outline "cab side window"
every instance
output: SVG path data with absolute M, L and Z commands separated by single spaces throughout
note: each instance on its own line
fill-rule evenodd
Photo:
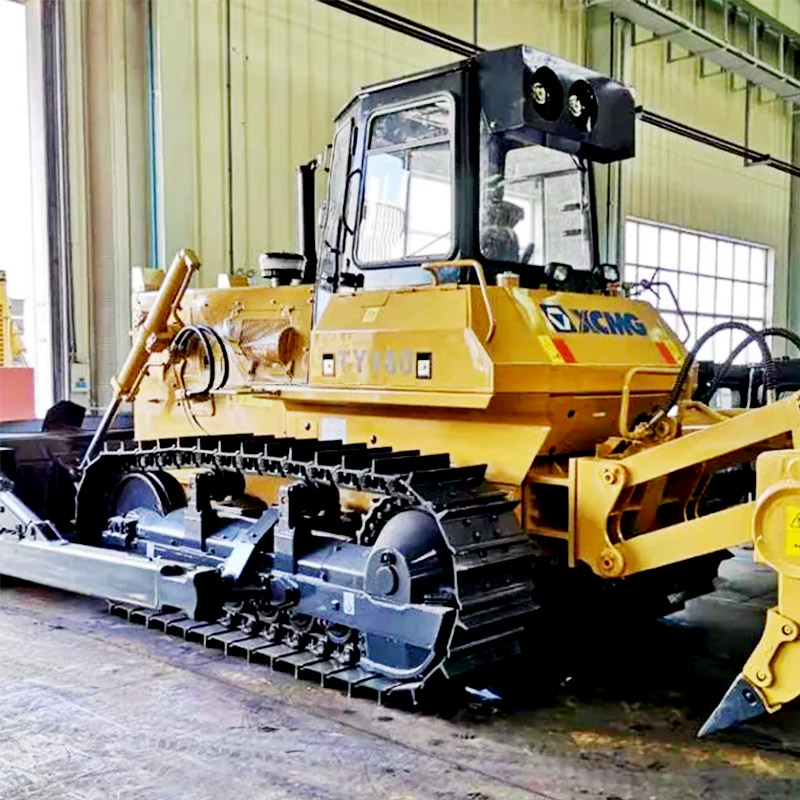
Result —
M 350 164 L 352 132 L 352 121 L 350 119 L 335 132 L 332 148 L 332 156 L 328 184 L 328 191 L 325 207 L 325 213 L 321 233 L 321 250 L 319 267 L 322 273 L 331 274 L 335 273 L 337 256 L 343 250 L 343 240 L 346 230 L 343 217 L 345 212 L 344 208 Z
M 449 257 L 454 247 L 452 101 L 444 97 L 427 101 L 423 104 L 378 115 L 371 121 L 365 162 L 363 206 L 357 238 L 356 257 L 358 264 L 365 267 L 394 264 L 406 261 L 417 262 Z

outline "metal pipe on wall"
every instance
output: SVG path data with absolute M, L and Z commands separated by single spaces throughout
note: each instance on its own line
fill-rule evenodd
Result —
M 43 0 L 41 7 L 42 45 L 42 64 L 44 92 L 46 178 L 47 188 L 47 232 L 49 255 L 49 273 L 51 304 L 51 325 L 53 388 L 53 399 L 57 401 L 69 397 L 68 385 L 70 364 L 76 353 L 68 231 L 69 225 L 69 194 L 67 182 L 67 136 L 64 75 L 64 13 L 62 0 Z
M 482 52 L 486 49 L 446 33 L 361 0 L 316 0 L 324 4 L 352 14 L 429 44 L 466 57 Z M 751 149 L 737 143 L 639 107 L 637 111 L 641 121 L 670 132 L 744 158 L 749 163 L 763 165 L 800 178 L 800 167 Z
M 459 55 L 467 57 L 484 50 L 475 43 L 471 43 L 446 33 L 361 0 L 317 0 L 321 3 L 420 40 L 427 43 L 450 51 Z

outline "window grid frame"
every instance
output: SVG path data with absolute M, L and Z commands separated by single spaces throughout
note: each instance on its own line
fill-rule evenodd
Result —
M 675 322 L 671 325 L 680 339 L 687 338 L 687 346 L 693 345 L 697 337 L 712 325 L 728 320 L 740 321 L 758 330 L 772 323 L 774 296 L 774 249 L 764 244 L 629 216 L 625 224 L 625 255 L 622 279 L 627 283 L 637 283 L 642 280 L 663 281 L 671 286 L 680 306 L 684 275 L 694 280 L 694 295 L 688 308 L 680 308 L 689 327 L 689 338 L 670 297 L 641 295 L 641 299 L 650 300 L 661 315 Z M 701 349 L 700 358 L 711 355 L 716 360 L 723 360 L 725 351 L 729 352 L 744 336 L 744 332 L 719 333 Z M 673 256 L 665 267 L 663 240 L 665 232 L 675 237 Z M 656 239 L 648 243 L 650 252 L 642 256 L 642 226 L 655 231 Z M 751 344 L 736 362 L 756 360 L 755 346 Z M 713 244 L 713 264 L 710 269 L 704 260 L 711 254 L 701 252 L 710 240 Z M 738 261 L 742 248 L 747 248 L 746 278 L 737 274 L 745 271 Z M 745 289 L 745 311 L 741 307 L 741 295 L 737 307 L 736 286 Z M 720 291 L 729 291 L 727 302 L 728 311 L 724 311 L 725 297 L 720 303 Z M 721 264 L 720 245 L 730 249 Z M 763 281 L 758 279 L 758 273 L 763 273 Z M 684 236 L 688 244 L 684 253 Z M 752 307 L 757 298 L 759 308 Z M 754 289 L 761 290 L 759 298 Z M 631 243 L 636 251 L 631 253 Z

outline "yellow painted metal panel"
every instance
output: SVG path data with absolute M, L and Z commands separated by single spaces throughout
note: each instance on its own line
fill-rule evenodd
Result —
M 625 574 L 634 574 L 684 560 L 688 558 L 718 551 L 744 544 L 749 539 L 751 523 L 755 502 L 747 502 L 714 513 L 713 524 L 702 517 L 685 521 L 663 529 L 630 539 L 618 546 L 625 563 Z

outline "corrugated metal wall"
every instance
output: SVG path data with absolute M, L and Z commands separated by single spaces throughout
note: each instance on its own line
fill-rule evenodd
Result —
M 795 31 L 800 31 L 800 3 L 795 0 L 748 0 L 752 5 L 760 9 L 767 14 L 771 15 L 784 25 Z
M 775 316 L 782 323 L 786 318 L 786 292 L 789 220 L 790 177 L 766 166 L 746 166 L 736 157 L 647 125 L 637 126 L 637 158 L 624 166 L 626 211 L 627 215 L 725 235 L 768 245 L 775 251 Z M 666 43 L 655 42 L 627 48 L 626 79 L 636 88 L 637 100 L 652 110 L 723 137 L 743 142 L 745 135 L 745 92 L 739 81 L 733 83 L 729 76 L 700 77 L 700 63 L 696 58 L 668 63 Z M 791 162 L 792 116 L 783 105 L 756 91 L 751 92 L 750 147 Z
M 294 167 L 322 150 L 330 139 L 332 118 L 358 86 L 451 60 L 447 53 L 309 0 L 155 0 L 156 61 L 159 89 L 160 170 L 159 189 L 161 260 L 185 243 L 194 243 L 207 262 L 206 281 L 218 270 L 253 267 L 261 250 L 295 248 Z M 639 158 L 625 166 L 626 210 L 631 215 L 763 242 L 776 248 L 779 275 L 785 273 L 785 244 L 788 234 L 788 178 L 766 168 L 745 168 L 732 157 L 641 124 L 638 136 Z M 664 42 L 628 47 L 625 75 L 648 108 L 736 140 L 744 137 L 744 93 L 724 76 L 701 78 L 697 59 L 668 63 Z M 583 57 L 583 13 L 577 1 L 478 0 L 478 43 L 489 48 L 525 41 L 578 61 Z M 383 6 L 470 41 L 474 35 L 473 0 L 395 0 Z M 790 158 L 791 117 L 780 103 L 762 103 L 754 94 L 751 119 L 752 145 L 781 158 Z
M 74 363 L 82 365 L 80 376 L 91 378 L 91 398 L 80 392 L 73 397 L 78 403 L 105 404 L 110 396 L 109 380 L 121 364 L 130 346 L 131 265 L 146 265 L 150 248 L 148 112 L 147 77 L 147 4 L 142 0 L 102 3 L 65 0 L 66 75 L 70 209 L 70 236 L 74 330 Z
M 216 272 L 255 266 L 260 251 L 296 248 L 294 167 L 323 151 L 330 139 L 332 118 L 360 86 L 455 60 L 450 54 L 310 0 L 155 0 L 156 72 L 158 79 L 158 127 L 161 142 L 158 186 L 160 230 L 160 257 L 163 263 L 176 248 L 192 242 L 207 265 L 203 280 L 212 281 Z M 482 0 L 477 4 L 479 42 L 492 48 L 524 40 L 579 60 L 582 47 L 582 13 L 579 3 L 560 0 Z M 474 36 L 473 0 L 395 0 L 382 6 L 469 41 Z

